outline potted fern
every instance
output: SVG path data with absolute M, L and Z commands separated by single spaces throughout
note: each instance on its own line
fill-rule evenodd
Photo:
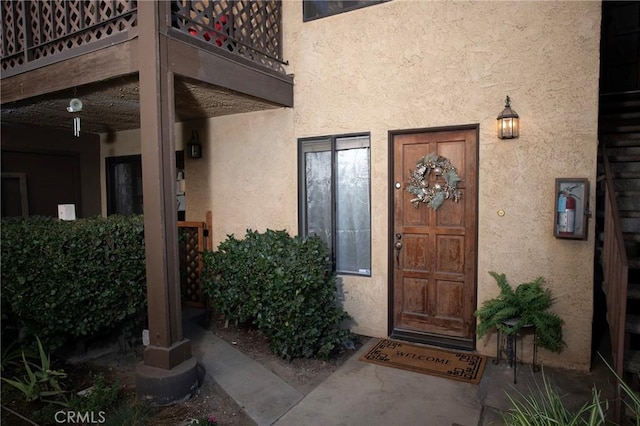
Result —
M 550 289 L 542 288 L 543 278 L 539 277 L 531 282 L 523 283 L 513 289 L 507 281 L 505 274 L 498 274 L 494 272 L 489 272 L 495 279 L 500 289 L 500 293 L 496 298 L 485 301 L 480 309 L 476 310 L 474 314 L 480 321 L 476 331 L 480 338 L 493 329 L 499 330 L 506 335 L 514 335 L 524 326 L 534 326 L 536 330 L 537 345 L 554 352 L 560 352 L 565 345 L 562 336 L 562 319 L 556 314 L 548 310 L 553 302 Z

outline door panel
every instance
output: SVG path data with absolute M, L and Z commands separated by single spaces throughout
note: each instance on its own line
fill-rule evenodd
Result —
M 393 170 L 393 211 L 391 236 L 393 253 L 390 325 L 392 337 L 452 347 L 473 349 L 475 332 L 476 260 L 477 170 L 477 127 L 463 129 L 430 131 L 391 135 Z M 460 180 L 458 187 L 462 195 L 458 203 L 448 199 L 435 211 L 421 202 L 416 209 L 411 202 L 413 195 L 405 190 L 411 170 L 415 170 L 417 161 L 432 152 L 445 157 L 455 166 Z M 432 173 L 429 177 L 429 186 L 443 179 Z

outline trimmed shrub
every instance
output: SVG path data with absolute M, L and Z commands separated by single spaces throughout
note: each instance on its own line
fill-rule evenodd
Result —
M 36 217 L 3 219 L 1 233 L 2 270 L 1 274 L 3 318 L 8 320 L 9 324 L 3 323 L 3 333 L 17 321 L 23 332 L 38 335 L 51 351 L 73 338 L 88 337 L 116 330 L 139 318 L 146 308 L 146 281 L 143 224 L 142 216 L 127 217 L 112 216 L 108 218 L 99 218 L 74 221 L 58 221 L 50 218 Z
M 219 245 L 216 252 L 207 251 L 203 254 L 204 268 L 202 280 L 203 292 L 212 299 L 215 308 L 232 321 L 255 324 L 268 339 L 273 352 L 286 359 L 305 357 L 327 358 L 341 347 L 342 343 L 350 336 L 349 329 L 342 329 L 342 322 L 349 317 L 336 302 L 336 280 L 324 243 L 317 237 L 302 238 L 290 237 L 286 231 L 268 230 L 262 234 L 248 229 L 245 238 L 240 241 L 231 235 Z

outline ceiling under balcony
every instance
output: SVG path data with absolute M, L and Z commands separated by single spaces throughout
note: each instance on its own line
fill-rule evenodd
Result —
M 72 129 L 74 115 L 66 110 L 72 98 L 82 100 L 81 132 L 107 133 L 140 128 L 139 61 L 149 61 L 139 48 L 138 2 L 131 0 L 85 2 L 56 0 L 49 2 L 2 2 L 2 76 L 1 120 L 3 125 L 15 124 Z M 168 68 L 175 74 L 174 91 L 176 121 L 181 122 L 293 105 L 293 77 L 285 75 L 281 38 L 281 3 L 275 0 L 257 2 L 246 0 L 216 0 L 205 2 L 162 2 L 154 13 L 159 13 L 159 32 L 166 43 Z
M 39 127 L 66 128 L 72 131 L 74 114 L 66 111 L 72 98 L 79 98 L 83 104 L 83 110 L 78 115 L 81 119 L 81 131 L 93 133 L 109 133 L 140 128 L 139 84 L 137 75 L 97 83 L 2 105 L 1 110 L 2 124 L 35 125 Z M 181 122 L 281 107 L 280 105 L 242 94 L 221 87 L 177 77 L 175 84 L 175 111 L 176 121 Z

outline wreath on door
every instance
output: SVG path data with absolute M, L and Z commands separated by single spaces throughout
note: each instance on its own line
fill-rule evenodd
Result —
M 416 209 L 420 203 L 424 203 L 434 210 L 436 210 L 441 206 L 445 199 L 450 199 L 456 202 L 461 198 L 461 194 L 457 187 L 457 183 L 461 180 L 457 173 L 455 168 L 448 159 L 435 153 L 429 153 L 417 162 L 415 171 L 409 169 L 409 181 L 406 190 L 415 196 L 411 201 Z M 432 172 L 437 176 L 442 176 L 444 183 L 437 182 L 431 186 L 429 185 L 428 178 Z

